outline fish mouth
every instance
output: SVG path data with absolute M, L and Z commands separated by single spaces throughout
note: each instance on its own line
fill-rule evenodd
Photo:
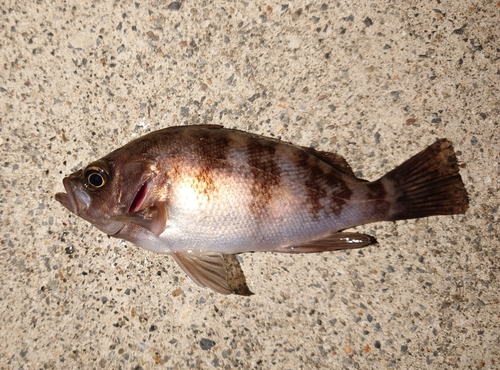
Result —
M 116 235 L 120 233 L 125 227 L 127 224 L 123 222 L 121 222 L 119 227 L 118 225 L 116 228 L 105 231 L 107 235 L 111 236 L 112 237 L 117 237 Z
M 73 181 L 73 177 L 80 177 L 74 174 L 63 179 L 63 183 L 66 193 L 58 193 L 55 195 L 55 199 L 60 202 L 63 206 L 75 214 L 80 215 L 84 211 L 90 206 L 90 198 L 88 194 L 76 186 Z

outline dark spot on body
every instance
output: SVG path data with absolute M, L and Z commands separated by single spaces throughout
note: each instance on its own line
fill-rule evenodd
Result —
M 310 211 L 315 219 L 318 219 L 319 213 L 323 208 L 321 200 L 327 197 L 327 192 L 324 187 L 321 180 L 324 175 L 324 173 L 320 167 L 316 165 L 308 167 L 308 171 L 309 175 L 308 178 L 305 182 L 306 190 L 306 194 Z
M 208 127 L 194 129 L 188 134 L 186 146 L 190 147 L 190 155 L 194 156 L 197 163 L 196 173 L 194 177 L 196 181 L 197 193 L 206 197 L 208 200 L 213 199 L 213 195 L 217 192 L 216 180 L 218 175 L 222 172 L 227 172 L 232 170 L 227 160 L 228 155 L 231 148 L 234 143 L 227 130 L 219 130 Z
M 314 219 L 318 219 L 319 215 L 321 211 L 338 216 L 342 211 L 344 206 L 350 199 L 352 192 L 344 180 L 342 173 L 327 163 L 305 151 L 299 151 L 295 159 L 295 165 L 307 174 L 306 179 L 304 183 L 308 207 Z
M 344 207 L 349 201 L 352 195 L 352 191 L 344 180 L 339 176 L 334 176 L 330 174 L 327 179 L 327 183 L 334 189 L 330 197 L 330 211 L 336 216 L 340 215 Z
M 215 168 L 225 166 L 225 162 L 231 147 L 232 141 L 227 130 L 203 130 L 193 131 L 193 135 L 192 139 L 194 144 L 193 148 L 196 154 L 200 159 L 204 167 L 210 168 L 214 167 Z
M 181 176 L 182 174 L 180 166 L 180 161 L 176 160 L 177 161 L 173 161 L 170 163 L 169 172 L 169 176 L 173 178 L 177 178 Z
M 208 200 L 212 199 L 213 195 L 217 190 L 214 179 L 214 174 L 212 169 L 206 166 L 201 166 L 197 175 L 196 174 L 197 187 L 198 185 L 197 194 L 203 194 Z
M 386 198 L 387 192 L 383 184 L 379 181 L 376 181 L 368 184 L 368 199 L 373 200 L 377 200 Z
M 267 205 L 270 203 L 273 196 L 273 190 L 281 184 L 281 170 L 276 160 L 276 149 L 277 143 L 270 140 L 262 140 L 261 138 L 251 137 L 246 147 L 248 163 L 250 167 L 250 171 L 252 178 L 252 185 L 251 192 L 253 199 L 249 207 L 253 215 L 258 219 L 262 216 Z
M 386 189 L 384 185 L 381 181 L 376 181 L 367 184 L 368 199 L 370 202 L 370 208 L 374 214 L 378 217 L 382 219 L 389 215 L 391 206 L 391 202 L 386 199 L 388 194 Z

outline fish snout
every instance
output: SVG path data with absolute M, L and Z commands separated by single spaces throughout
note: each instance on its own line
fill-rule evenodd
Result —
M 78 181 L 81 177 L 81 170 L 63 179 L 63 183 L 66 193 L 58 193 L 55 195 L 55 199 L 60 202 L 63 206 L 75 214 L 80 215 L 84 211 L 89 208 L 90 204 L 90 197 L 83 188 L 80 181 Z

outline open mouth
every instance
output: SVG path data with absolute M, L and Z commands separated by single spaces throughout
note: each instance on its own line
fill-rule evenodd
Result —
M 149 186 L 149 182 L 145 182 L 141 187 L 137 193 L 129 209 L 129 213 L 134 213 L 140 210 L 141 210 L 141 206 L 142 206 L 147 195 Z

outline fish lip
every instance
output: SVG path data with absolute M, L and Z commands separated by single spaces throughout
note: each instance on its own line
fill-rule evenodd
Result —
M 55 195 L 55 199 L 60 202 L 63 206 L 78 216 L 89 207 L 90 203 L 90 198 L 87 193 L 80 189 L 75 185 L 73 180 L 80 177 L 78 172 L 63 179 L 63 185 L 67 193 L 58 193 Z
M 122 223 L 121 227 L 117 228 L 119 229 L 112 233 L 105 233 L 108 235 L 112 237 L 116 237 L 116 235 L 117 235 L 125 228 L 126 224 L 127 223 Z
M 67 193 L 56 193 L 55 195 L 55 199 L 60 203 L 67 209 L 71 211 L 73 211 L 73 206 Z

